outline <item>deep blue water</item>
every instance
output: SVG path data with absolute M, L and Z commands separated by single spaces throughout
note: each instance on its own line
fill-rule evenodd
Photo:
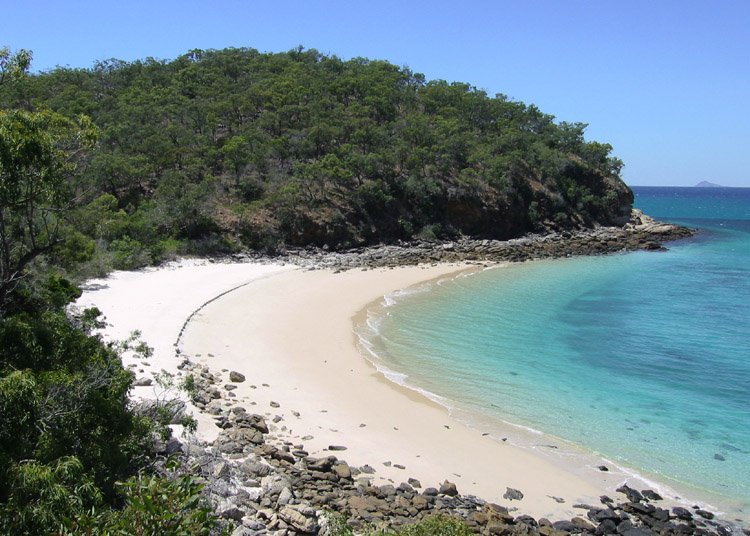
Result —
M 634 188 L 637 207 L 657 218 L 700 228 L 697 237 L 669 245 L 668 252 L 640 252 L 607 256 L 532 262 L 496 268 L 396 296 L 373 322 L 379 333 L 374 345 L 385 366 L 402 374 L 406 383 L 437 395 L 468 419 L 498 418 L 559 437 L 665 483 L 690 496 L 691 491 L 704 491 L 741 508 L 750 505 L 750 236 L 750 189 L 646 188 Z

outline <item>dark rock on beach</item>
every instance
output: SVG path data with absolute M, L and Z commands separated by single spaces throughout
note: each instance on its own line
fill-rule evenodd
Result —
M 523 500 L 524 495 L 521 491 L 513 488 L 507 487 L 506 491 L 503 495 L 504 498 L 510 500 Z

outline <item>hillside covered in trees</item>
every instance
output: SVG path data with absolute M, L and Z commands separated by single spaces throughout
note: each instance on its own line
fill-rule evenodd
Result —
M 69 118 L 87 116 L 97 131 L 98 144 L 80 150 L 74 184 L 76 205 L 68 222 L 69 255 L 77 261 L 99 258 L 100 269 L 136 267 L 175 253 L 231 251 L 243 248 L 274 250 L 284 246 L 326 246 L 334 249 L 417 238 L 450 238 L 460 235 L 487 238 L 510 238 L 530 231 L 614 223 L 629 214 L 633 194 L 619 178 L 622 162 L 610 156 L 611 145 L 584 141 L 584 124 L 556 123 L 553 116 L 501 95 L 493 97 L 467 84 L 425 80 L 424 76 L 386 62 L 363 59 L 344 60 L 301 48 L 285 53 L 261 53 L 252 49 L 194 50 L 172 61 L 101 61 L 89 69 L 59 68 L 0 86 L 0 107 L 50 111 Z

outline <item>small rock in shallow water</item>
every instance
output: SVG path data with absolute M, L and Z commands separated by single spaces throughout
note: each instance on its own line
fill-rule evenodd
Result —
M 714 455 L 714 459 L 720 461 L 724 461 L 727 459 L 721 454 L 717 453 L 715 454 Z
M 702 509 L 698 509 L 694 512 L 698 515 L 704 518 L 705 519 L 709 519 L 709 520 L 714 518 L 714 514 L 708 511 Z

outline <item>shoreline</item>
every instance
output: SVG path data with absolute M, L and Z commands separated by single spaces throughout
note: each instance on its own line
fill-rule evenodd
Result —
M 535 453 L 487 437 L 450 417 L 445 408 L 407 387 L 399 387 L 381 375 L 353 344 L 351 319 L 373 298 L 439 277 L 449 277 L 465 267 L 460 265 L 439 265 L 435 267 L 411 267 L 357 271 L 334 274 L 329 271 L 290 271 L 239 289 L 204 307 L 184 332 L 180 355 L 212 369 L 230 369 L 244 374 L 256 389 L 241 382 L 233 391 L 240 404 L 255 403 L 253 410 L 279 423 L 275 438 L 293 443 L 304 442 L 304 450 L 318 458 L 336 450 L 329 446 L 346 446 L 346 461 L 356 467 L 373 466 L 373 484 L 394 484 L 414 478 L 428 486 L 439 486 L 445 478 L 456 484 L 459 491 L 538 517 L 565 518 L 575 517 L 574 503 L 595 503 L 603 492 L 612 494 L 624 481 L 615 473 L 597 475 L 598 484 Z M 525 497 L 516 503 L 503 497 L 507 488 L 520 489 Z M 320 310 L 313 307 L 335 291 L 338 298 L 330 298 Z M 322 319 L 311 327 L 306 319 L 308 315 Z
M 222 433 L 212 412 L 225 413 L 238 403 L 272 421 L 269 439 L 281 444 L 304 441 L 305 453 L 311 456 L 328 456 L 340 446 L 347 449 L 342 454 L 353 467 L 370 465 L 377 470 L 371 476 L 373 485 L 397 485 L 413 473 L 419 475 L 426 486 L 438 486 L 446 478 L 455 483 L 460 493 L 469 493 L 533 516 L 566 519 L 582 514 L 572 506 L 580 502 L 596 504 L 602 491 L 612 493 L 622 481 L 614 472 L 598 475 L 609 481 L 604 489 L 541 458 L 538 453 L 530 453 L 493 439 L 494 446 L 486 447 L 490 440 L 449 416 L 444 407 L 406 386 L 400 386 L 375 371 L 375 365 L 366 360 L 356 347 L 352 319 L 374 301 L 379 301 L 388 293 L 437 278 L 452 277 L 457 273 L 477 266 L 470 263 L 440 264 L 389 269 L 351 270 L 336 274 L 337 270 L 303 270 L 288 265 L 196 262 L 187 261 L 187 266 L 145 271 L 140 274 L 173 272 L 156 286 L 172 288 L 182 280 L 183 270 L 204 272 L 190 275 L 176 294 L 183 298 L 190 287 L 191 310 L 175 311 L 171 303 L 165 311 L 153 284 L 145 294 L 158 306 L 151 313 L 131 321 L 149 322 L 167 312 L 186 320 L 177 327 L 155 335 L 144 330 L 143 339 L 155 348 L 155 355 L 148 364 L 155 371 L 161 368 L 179 376 L 186 357 L 198 365 L 208 365 L 213 370 L 221 369 L 225 381 L 228 370 L 244 373 L 248 381 L 236 384 L 232 390 L 220 396 L 218 404 L 209 402 L 198 415 L 200 436 L 207 441 L 214 441 Z M 379 385 L 392 394 L 383 397 L 400 400 L 395 406 L 394 413 L 419 413 L 417 430 L 410 432 L 413 437 L 425 437 L 424 422 L 433 423 L 431 434 L 440 432 L 443 436 L 433 437 L 429 442 L 448 442 L 450 454 L 441 464 L 434 461 L 446 452 L 415 453 L 403 448 L 403 444 L 412 445 L 405 437 L 405 425 L 393 418 L 383 420 L 372 414 L 368 414 L 369 423 L 355 423 L 364 419 L 345 415 L 330 415 L 338 397 L 317 398 L 319 412 L 303 411 L 299 408 L 314 408 L 310 401 L 298 396 L 302 384 L 289 380 L 290 362 L 274 371 L 258 361 L 248 362 L 246 356 L 235 355 L 221 347 L 225 334 L 211 333 L 211 329 L 229 324 L 248 326 L 248 319 L 262 322 L 247 332 L 255 339 L 260 332 L 267 335 L 269 326 L 277 321 L 259 318 L 267 315 L 269 305 L 283 304 L 287 309 L 276 313 L 292 330 L 277 336 L 276 344 L 282 341 L 281 354 L 298 355 L 299 349 L 285 346 L 284 340 L 310 323 L 307 315 L 296 316 L 297 325 L 289 321 L 296 309 L 308 309 L 329 291 L 335 292 L 343 278 L 359 280 L 351 284 L 367 295 L 365 300 L 345 306 L 346 342 L 342 344 L 341 336 L 325 352 L 347 353 L 336 369 L 341 374 L 351 362 L 352 352 L 356 353 L 359 362 L 350 367 L 349 373 L 361 377 L 354 394 L 363 385 Z M 456 452 L 468 449 L 475 449 L 472 455 L 482 454 L 480 464 L 466 471 L 455 464 Z M 133 297 L 139 274 L 130 278 L 120 273 L 108 284 L 114 286 L 124 279 L 127 289 L 115 289 L 114 294 L 124 293 L 126 302 Z M 499 457 L 510 458 L 509 466 L 532 470 L 513 475 L 508 466 L 493 474 L 488 474 L 486 467 Z M 273 344 L 244 339 L 241 353 L 271 351 Z M 326 372 L 328 389 L 337 389 L 340 396 L 344 384 L 353 381 L 346 375 L 331 379 L 330 368 Z M 502 496 L 506 488 L 522 489 L 525 496 L 521 501 L 505 500 Z M 134 398 L 148 397 L 157 391 L 150 386 L 134 387 Z M 228 318 L 226 301 L 239 303 L 241 316 Z M 317 289 L 302 306 L 294 300 L 307 289 Z M 120 330 L 108 330 L 108 336 L 121 339 L 124 326 L 113 317 Z M 148 374 L 143 361 L 128 363 L 139 370 L 139 374 Z M 493 480 L 492 490 L 482 486 L 479 479 Z M 93 299 L 89 302 L 99 305 L 109 320 L 111 312 Z M 194 333 L 196 327 L 208 330 L 203 337 Z M 258 378 L 264 374 L 275 379 L 263 382 Z M 248 313 L 245 306 L 252 302 L 256 309 Z M 303 346 L 308 348 L 311 342 L 306 335 Z M 303 373 L 310 374 L 310 366 L 302 366 Z M 195 286 L 210 283 L 196 293 Z M 458 441 L 445 436 L 454 434 L 461 437 Z M 375 449 L 373 437 L 382 441 Z M 174 358 L 176 347 L 182 361 Z M 264 300 L 259 298 L 259 292 L 266 292 Z M 341 333 L 341 314 L 337 330 Z M 520 451 L 508 456 L 512 448 Z M 401 443 L 400 448 L 393 448 L 393 443 Z M 278 365 L 278 355 L 274 354 L 274 362 Z M 94 284 L 91 295 L 98 293 Z M 289 282 L 299 285 L 290 289 Z M 141 310 L 131 303 L 132 310 Z M 410 404 L 423 409 L 413 410 Z
M 412 391 L 426 402 L 439 406 L 454 420 L 477 432 L 534 454 L 577 476 L 598 487 L 608 486 L 607 493 L 613 493 L 612 478 L 618 475 L 622 483 L 653 489 L 675 505 L 688 506 L 698 504 L 703 508 L 725 516 L 743 515 L 739 500 L 696 487 L 664 475 L 655 474 L 614 460 L 586 446 L 512 420 L 511 416 L 477 412 L 461 406 L 460 402 L 431 391 L 410 381 L 409 376 L 400 371 L 390 368 L 379 353 L 385 349 L 374 347 L 368 337 L 378 338 L 377 326 L 372 326 L 369 321 L 370 314 L 379 317 L 402 296 L 432 292 L 434 285 L 460 277 L 467 277 L 484 270 L 502 268 L 508 264 L 493 264 L 486 265 L 473 265 L 448 275 L 420 282 L 405 289 L 398 289 L 389 296 L 382 296 L 366 305 L 353 319 L 356 343 L 363 358 L 372 364 L 379 372 L 383 381 L 389 382 L 396 388 Z M 600 466 L 606 466 L 608 475 L 601 475 Z M 371 331 L 365 335 L 361 331 Z
M 386 314 L 385 310 L 396 303 L 405 289 L 407 295 L 429 293 L 433 286 L 457 277 L 467 277 L 484 270 L 504 268 L 510 264 L 489 263 L 485 264 L 474 264 L 467 268 L 444 277 L 418 283 L 411 288 L 418 292 L 408 292 L 409 288 L 396 290 L 397 297 L 385 296 L 371 302 L 361 310 L 353 320 L 356 333 L 361 330 L 371 330 L 367 335 L 357 334 L 360 352 L 381 374 L 384 380 L 392 383 L 396 388 L 411 390 L 428 401 L 441 407 L 455 420 L 498 441 L 505 441 L 521 449 L 533 452 L 566 470 L 583 477 L 589 482 L 597 486 L 603 485 L 598 469 L 602 465 L 607 467 L 609 475 L 619 475 L 622 482 L 652 489 L 658 492 L 675 505 L 686 506 L 697 505 L 725 517 L 740 518 L 747 520 L 741 499 L 692 485 L 666 475 L 656 473 L 610 458 L 588 446 L 519 422 L 504 412 L 482 412 L 462 406 L 460 400 L 449 398 L 410 381 L 410 377 L 399 370 L 390 368 L 379 353 L 388 351 L 383 348 L 374 348 L 371 343 L 363 343 L 362 339 L 367 337 L 378 338 L 377 327 L 371 326 L 367 319 L 370 312 L 376 317 Z M 546 258 L 543 262 L 555 262 Z M 493 404 L 499 411 L 503 408 Z M 607 492 L 614 491 L 611 485 Z

